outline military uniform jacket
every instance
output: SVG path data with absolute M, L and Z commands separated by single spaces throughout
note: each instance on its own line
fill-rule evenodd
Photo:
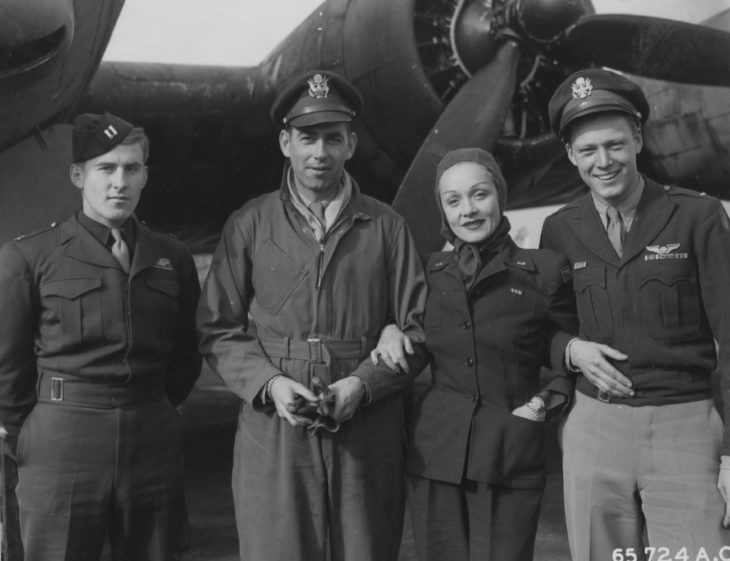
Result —
M 473 288 L 467 294 L 454 252 L 442 252 L 431 255 L 426 268 L 429 292 L 424 320 L 427 352 L 432 356 L 432 384 L 422 401 L 416 405 L 408 456 L 408 470 L 423 477 L 459 484 L 463 478 L 511 487 L 538 488 L 544 486 L 544 424 L 512 415 L 512 410 L 528 401 L 538 393 L 541 365 L 547 364 L 551 338 L 560 330 L 575 334 L 577 327 L 567 259 L 551 251 L 520 249 L 510 239 L 505 248 L 483 267 Z M 549 385 L 544 395 L 548 408 L 553 402 L 564 403 L 573 391 L 572 381 L 560 374 Z
M 56 227 L 18 239 L 0 248 L 0 420 L 15 433 L 37 399 L 35 386 L 38 375 L 68 374 L 98 384 L 162 386 L 173 404 L 179 404 L 187 396 L 199 374 L 200 359 L 196 346 L 194 313 L 200 290 L 194 260 L 182 243 L 166 235 L 157 233 L 138 223 L 130 275 L 126 274 L 110 252 L 74 216 Z
M 628 361 L 615 364 L 633 383 L 637 396 L 615 401 L 632 405 L 641 405 L 685 402 L 711 397 L 710 372 L 717 366 L 723 378 L 726 425 L 723 454 L 730 454 L 728 377 L 730 373 L 730 224 L 726 213 L 717 199 L 676 187 L 661 186 L 647 179 L 631 230 L 627 234 L 621 259 L 612 248 L 589 193 L 549 217 L 544 224 L 541 245 L 559 251 L 568 257 L 573 269 L 573 283 L 582 338 L 609 345 L 628 355 Z M 588 395 L 596 396 L 596 388 L 584 377 L 579 377 L 578 390 Z M 715 350 L 715 338 L 719 345 L 719 357 Z
M 373 367 L 367 355 L 385 325 L 393 321 L 406 332 L 419 331 L 425 303 L 426 287 L 422 266 L 404 220 L 386 205 L 361 194 L 354 180 L 351 198 L 321 245 L 314 239 L 309 226 L 290 201 L 286 179 L 288 166 L 284 172 L 280 190 L 256 198 L 234 213 L 227 221 L 197 308 L 201 350 L 212 367 L 245 403 L 244 407 L 256 407 L 256 398 L 270 377 L 283 373 L 308 386 L 312 373 L 308 360 L 268 356 L 258 339 L 301 342 L 313 338 L 328 341 L 364 340 L 364 354 L 358 358 L 342 360 L 325 357 L 328 367 L 319 373 L 327 384 L 350 374 L 358 375 L 366 384 L 373 402 L 398 391 L 410 383 L 407 377 L 393 375 L 385 366 Z M 256 335 L 247 333 L 250 315 L 256 328 Z

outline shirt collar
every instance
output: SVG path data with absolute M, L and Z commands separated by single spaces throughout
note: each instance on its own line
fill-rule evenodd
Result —
M 635 216 L 645 185 L 644 177 L 640 175 L 640 180 L 638 188 L 631 194 L 627 200 L 623 201 L 616 207 L 620 214 L 628 230 Z M 598 212 L 605 228 L 607 223 L 606 211 L 610 205 L 599 199 L 591 192 L 591 196 L 594 206 Z
M 77 211 L 77 218 L 80 224 L 94 236 L 100 243 L 106 247 L 110 245 L 111 230 L 112 229 L 88 217 L 81 209 Z M 129 247 L 134 247 L 136 230 L 135 229 L 134 219 L 130 218 L 119 228 L 122 231 L 126 242 Z

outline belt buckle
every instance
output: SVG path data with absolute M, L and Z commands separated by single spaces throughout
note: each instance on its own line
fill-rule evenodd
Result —
M 50 399 L 55 402 L 59 402 L 63 401 L 64 397 L 63 387 L 64 379 L 60 377 L 51 377 L 51 395 Z
M 604 403 L 611 403 L 611 395 L 607 392 L 600 390 L 597 391 L 596 399 Z
M 322 355 L 321 338 L 317 337 L 312 338 L 308 338 L 307 342 L 309 346 L 309 352 L 310 360 L 317 362 L 322 362 Z

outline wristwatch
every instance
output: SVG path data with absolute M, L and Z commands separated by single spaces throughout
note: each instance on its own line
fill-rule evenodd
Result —
M 533 420 L 539 422 L 544 422 L 546 418 L 546 407 L 543 399 L 539 396 L 534 396 L 525 406 L 530 410 L 533 415 Z

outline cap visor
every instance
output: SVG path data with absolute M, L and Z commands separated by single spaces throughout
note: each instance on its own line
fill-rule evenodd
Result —
M 348 122 L 352 121 L 352 115 L 338 111 L 321 111 L 309 113 L 292 118 L 289 122 L 290 125 L 299 128 L 311 126 L 324 123 L 344 122 Z

